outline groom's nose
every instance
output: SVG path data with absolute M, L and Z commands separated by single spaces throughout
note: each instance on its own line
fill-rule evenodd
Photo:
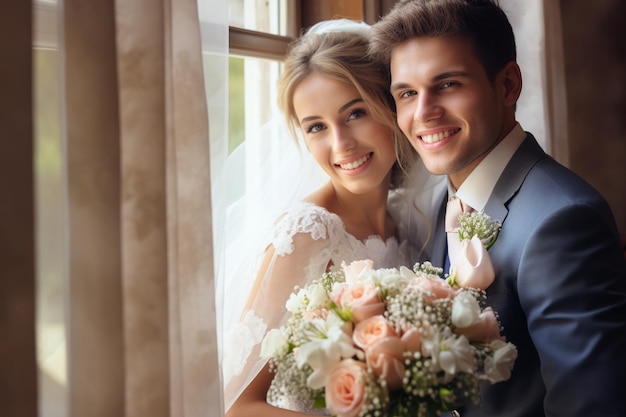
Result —
M 413 120 L 419 122 L 426 122 L 440 117 L 443 113 L 443 109 L 438 101 L 435 93 L 425 91 L 427 92 L 420 92 L 415 102 L 415 106 L 413 114 Z

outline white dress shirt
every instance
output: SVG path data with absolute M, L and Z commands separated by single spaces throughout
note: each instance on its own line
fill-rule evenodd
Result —
M 448 193 L 449 197 L 456 196 L 475 210 L 480 212 L 484 209 L 496 183 L 515 152 L 526 137 L 526 133 L 518 122 L 514 127 L 505 137 L 476 167 L 465 180 L 456 192 L 448 179 Z

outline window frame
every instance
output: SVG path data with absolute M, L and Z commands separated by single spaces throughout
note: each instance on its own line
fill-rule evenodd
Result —
M 248 57 L 269 59 L 280 61 L 284 60 L 289 43 L 294 39 L 293 37 L 276 35 L 264 32 L 256 31 L 229 26 L 229 55 L 248 58 Z

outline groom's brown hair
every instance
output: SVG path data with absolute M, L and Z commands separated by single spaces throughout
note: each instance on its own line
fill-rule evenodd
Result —
M 476 55 L 481 62 L 490 81 L 494 80 L 496 75 L 508 62 L 516 60 L 516 47 L 512 27 L 506 15 L 495 0 L 404 0 L 395 4 L 391 11 L 373 26 L 371 34 L 370 53 L 389 67 L 391 53 L 394 47 L 410 39 L 418 37 L 440 37 L 459 36 L 467 38 L 473 43 Z

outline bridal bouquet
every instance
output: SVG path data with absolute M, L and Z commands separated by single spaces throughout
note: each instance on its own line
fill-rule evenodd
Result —
M 494 383 L 508 379 L 517 355 L 516 347 L 501 337 L 499 323 L 493 310 L 485 305 L 485 290 L 460 286 L 441 277 L 442 271 L 428 263 L 416 264 L 413 270 L 407 268 L 375 269 L 371 261 L 364 260 L 342 265 L 342 271 L 327 274 L 303 288 L 296 289 L 285 305 L 291 314 L 285 325 L 268 333 L 262 344 L 262 355 L 269 358 L 275 376 L 268 393 L 269 399 L 290 396 L 309 402 L 313 408 L 325 408 L 333 415 L 341 417 L 366 417 L 383 416 L 430 417 L 479 400 L 479 382 L 484 380 Z

